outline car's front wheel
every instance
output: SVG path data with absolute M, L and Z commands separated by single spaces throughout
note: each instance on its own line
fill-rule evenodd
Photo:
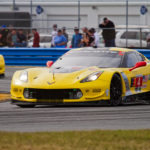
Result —
M 110 90 L 110 102 L 111 106 L 117 106 L 121 104 L 122 100 L 122 85 L 120 76 L 118 74 L 114 74 L 111 81 Z

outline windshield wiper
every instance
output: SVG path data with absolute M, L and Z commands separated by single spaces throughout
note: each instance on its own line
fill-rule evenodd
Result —
M 63 67 L 57 67 L 53 69 L 59 69 Z

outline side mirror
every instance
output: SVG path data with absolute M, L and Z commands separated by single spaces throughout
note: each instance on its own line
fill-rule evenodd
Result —
M 137 68 L 142 67 L 147 65 L 148 64 L 144 61 L 140 61 L 142 62 L 137 62 L 133 68 L 129 69 L 129 71 L 131 71 Z
M 46 65 L 49 69 L 53 64 L 53 61 L 47 61 Z

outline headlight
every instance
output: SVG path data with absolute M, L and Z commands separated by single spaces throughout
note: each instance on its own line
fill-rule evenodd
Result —
M 88 76 L 84 79 L 80 81 L 80 83 L 89 82 L 97 80 L 103 72 L 104 71 L 101 71 L 94 73 Z
M 20 75 L 20 80 L 24 82 L 27 82 L 28 80 L 28 72 L 27 71 L 23 71 Z

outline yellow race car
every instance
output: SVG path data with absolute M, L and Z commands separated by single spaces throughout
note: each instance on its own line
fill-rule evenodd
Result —
M 128 101 L 133 100 L 149 100 L 150 92 L 150 61 L 144 56 L 136 51 L 122 48 L 82 48 L 80 49 L 74 49 L 69 51 L 58 59 L 53 65 L 52 62 L 48 62 L 48 67 L 42 68 L 34 68 L 17 71 L 14 75 L 12 79 L 11 86 L 11 95 L 12 103 L 17 105 L 21 107 L 34 107 L 35 105 L 50 104 L 68 104 L 89 103 L 93 102 L 95 103 L 104 102 L 108 103 L 113 106 L 116 106 Z
M 5 71 L 5 63 L 4 58 L 1 54 L 0 56 L 0 78 L 3 77 L 4 77 Z

